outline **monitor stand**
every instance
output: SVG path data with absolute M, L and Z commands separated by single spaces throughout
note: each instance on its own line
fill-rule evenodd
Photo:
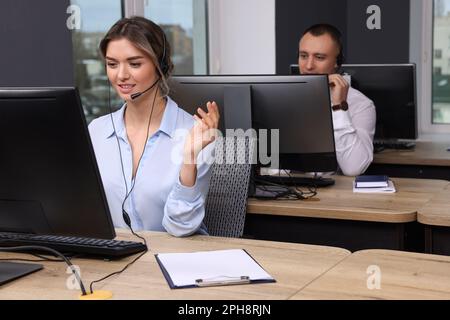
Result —
M 24 263 L 8 262 L 0 262 L 0 286 L 6 283 L 14 280 L 24 276 L 43 269 L 43 266 L 39 264 Z

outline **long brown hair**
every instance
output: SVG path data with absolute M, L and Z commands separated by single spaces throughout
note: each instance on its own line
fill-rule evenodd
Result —
M 105 60 L 107 48 L 110 41 L 125 38 L 133 44 L 139 49 L 147 53 L 158 71 L 161 79 L 159 83 L 160 90 L 163 96 L 167 96 L 170 89 L 167 80 L 170 76 L 174 68 L 171 58 L 171 49 L 163 30 L 159 25 L 145 18 L 137 16 L 127 18 L 122 18 L 113 25 L 101 41 L 99 47 L 101 54 Z

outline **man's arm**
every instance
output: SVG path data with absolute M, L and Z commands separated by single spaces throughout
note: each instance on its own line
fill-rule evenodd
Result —
M 333 112 L 333 120 L 335 132 L 336 154 L 339 165 L 344 175 L 353 176 L 359 175 L 365 172 L 373 160 L 373 138 L 375 133 L 376 117 L 375 105 L 366 97 L 361 94 L 355 94 L 349 100 L 349 107 L 351 111 L 343 111 L 341 110 Z

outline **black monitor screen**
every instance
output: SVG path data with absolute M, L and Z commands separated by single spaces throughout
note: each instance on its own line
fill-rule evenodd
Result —
M 375 139 L 381 139 L 385 140 L 394 139 L 417 139 L 417 110 L 416 97 L 415 68 L 415 64 L 365 65 L 354 65 L 348 64 L 342 66 L 341 70 L 351 76 L 351 85 L 371 99 L 375 103 L 377 116 Z
M 116 237 L 90 139 L 78 93 L 75 88 L 0 88 L 0 147 L 1 151 L 0 162 L 0 231 L 45 234 L 68 235 L 111 239 Z
M 221 129 L 234 129 L 241 128 L 245 130 L 252 128 L 257 130 L 262 129 L 279 129 L 279 168 L 303 171 L 334 171 L 337 167 L 327 76 L 313 76 L 205 76 L 173 77 L 171 85 L 171 95 L 178 104 L 191 114 L 195 112 L 196 107 L 205 105 L 207 101 L 216 101 L 219 105 L 221 116 Z

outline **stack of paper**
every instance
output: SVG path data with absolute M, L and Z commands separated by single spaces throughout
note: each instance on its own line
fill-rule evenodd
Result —
M 356 187 L 356 182 L 354 182 L 353 187 L 353 192 L 356 193 L 395 193 L 396 191 L 395 187 L 392 181 L 388 179 L 387 186 L 381 187 Z

